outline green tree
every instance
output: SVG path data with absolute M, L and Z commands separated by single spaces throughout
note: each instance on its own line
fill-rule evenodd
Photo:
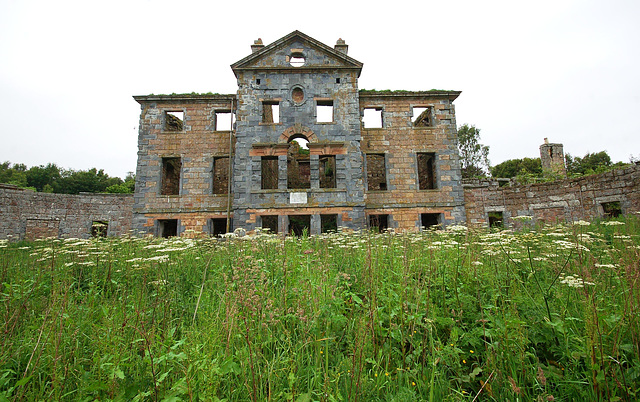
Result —
M 28 186 L 33 187 L 40 192 L 44 190 L 46 186 L 53 187 L 53 183 L 61 177 L 60 168 L 55 164 L 49 163 L 46 165 L 34 166 L 26 171 L 26 175 Z
M 490 167 L 490 163 L 488 157 L 490 147 L 479 143 L 480 137 L 480 130 L 473 125 L 463 124 L 458 130 L 458 147 L 460 156 L 462 173 L 462 178 L 469 178 L 486 176 Z
M 11 165 L 10 161 L 7 161 L 0 164 L 0 183 L 15 185 L 21 187 L 28 187 L 26 172 L 26 165 L 22 164 L 15 164 Z
M 606 151 L 602 151 L 597 153 L 588 153 L 583 157 L 574 157 L 569 154 L 566 154 L 565 159 L 567 172 L 571 175 L 586 175 L 603 172 L 610 169 L 613 165 L 610 157 Z
M 512 178 L 522 174 L 528 174 L 536 176 L 542 176 L 542 167 L 540 158 L 525 158 L 519 159 L 510 159 L 490 168 L 491 175 L 496 178 Z
M 133 193 L 135 188 L 135 174 L 129 171 L 123 183 L 119 184 L 112 185 L 106 188 L 106 193 Z
M 57 180 L 53 183 L 53 188 L 55 193 L 77 194 L 81 192 L 85 192 L 96 193 L 105 192 L 108 187 L 114 185 L 118 185 L 123 183 L 122 179 L 115 177 L 110 177 L 101 169 L 92 168 L 86 171 L 64 170 L 61 174 L 61 178 Z

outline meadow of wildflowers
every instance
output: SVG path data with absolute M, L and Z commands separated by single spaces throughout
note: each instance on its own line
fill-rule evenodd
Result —
M 32 243 L 0 243 L 0 400 L 92 400 L 175 401 L 186 400 L 267 401 L 474 401 L 574 401 L 583 400 L 636 401 L 640 394 L 640 220 L 633 216 L 626 219 L 535 228 L 523 218 L 524 229 L 516 231 L 471 231 L 461 226 L 415 234 L 336 233 L 298 238 L 260 234 L 251 237 L 218 239 L 170 239 L 140 238 L 43 240 Z

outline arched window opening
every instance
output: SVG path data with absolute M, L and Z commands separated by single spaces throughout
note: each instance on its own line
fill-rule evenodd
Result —
M 300 135 L 298 136 L 293 136 L 289 141 L 289 147 L 287 157 L 287 166 L 288 188 L 291 189 L 310 189 L 310 154 L 308 144 L 310 143 L 306 137 Z

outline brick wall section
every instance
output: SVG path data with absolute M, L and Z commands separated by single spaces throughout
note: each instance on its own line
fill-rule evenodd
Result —
M 47 237 L 75 238 L 89 238 L 91 233 L 91 226 L 94 221 L 103 221 L 108 222 L 108 236 L 117 236 L 129 234 L 131 229 L 132 216 L 133 196 L 129 194 L 85 194 L 75 195 L 40 193 L 11 186 L 0 184 L 0 238 L 5 239 L 9 238 L 14 240 L 31 239 Z
M 552 223 L 560 221 L 590 220 L 603 216 L 602 203 L 619 202 L 624 215 L 640 211 L 640 165 L 632 166 L 596 175 L 545 183 L 511 187 L 507 186 L 500 187 L 495 183 L 484 185 L 465 185 L 464 192 L 468 226 L 488 226 L 488 212 L 501 211 L 506 225 L 515 227 L 519 225 L 512 217 L 525 215 L 533 217 L 533 221 Z
M 144 233 L 156 233 L 156 219 L 175 219 L 171 216 L 181 216 L 179 232 L 185 231 L 204 232 L 208 231 L 208 219 L 227 213 L 227 173 L 219 172 L 214 178 L 214 158 L 221 164 L 228 166 L 228 160 L 216 158 L 229 157 L 229 130 L 216 130 L 216 121 L 219 112 L 228 112 L 233 109 L 232 104 L 235 100 L 235 95 L 152 95 L 134 97 L 141 105 L 138 155 L 133 228 Z M 181 157 L 181 169 L 178 195 L 161 195 L 160 187 L 162 178 L 162 158 Z M 184 113 L 183 127 L 181 131 L 168 130 L 166 126 L 166 111 L 180 111 Z M 214 179 L 225 179 L 224 183 L 214 183 Z
M 365 191 L 366 214 L 390 214 L 390 227 L 396 229 L 414 231 L 420 227 L 420 213 L 439 213 L 443 219 L 442 224 L 462 223 L 465 219 L 459 160 L 457 148 L 457 132 L 453 100 L 461 93 L 456 91 L 390 92 L 360 91 L 360 109 L 362 115 L 365 108 L 382 108 L 383 128 L 362 129 L 362 151 L 366 154 L 385 154 L 387 186 L 387 191 Z M 419 190 L 417 153 L 435 153 L 435 190 Z M 432 114 L 431 126 L 414 127 L 412 120 L 414 107 L 428 107 Z

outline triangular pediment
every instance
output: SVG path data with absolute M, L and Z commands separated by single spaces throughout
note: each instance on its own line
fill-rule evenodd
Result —
M 289 69 L 293 71 L 301 70 L 305 71 L 323 69 L 356 69 L 359 74 L 362 67 L 362 63 L 348 56 L 344 53 L 328 46 L 299 31 L 295 31 L 272 43 L 231 65 L 232 69 L 237 77 L 237 72 L 243 70 L 284 70 Z

